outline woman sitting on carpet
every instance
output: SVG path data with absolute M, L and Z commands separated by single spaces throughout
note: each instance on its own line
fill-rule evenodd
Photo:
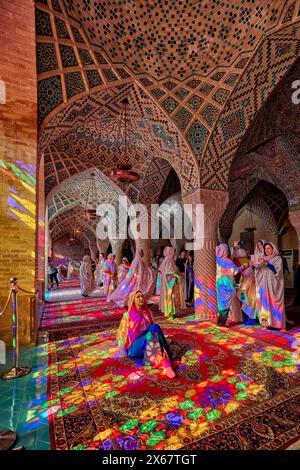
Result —
M 153 366 L 162 369 L 165 374 L 170 378 L 174 378 L 176 374 L 172 368 L 170 351 L 164 335 L 159 325 L 154 323 L 151 311 L 145 302 L 142 291 L 135 291 L 130 294 L 128 302 L 128 310 L 123 316 L 116 337 L 118 344 L 120 354 L 125 355 L 132 359 L 142 359 L 144 364 Z

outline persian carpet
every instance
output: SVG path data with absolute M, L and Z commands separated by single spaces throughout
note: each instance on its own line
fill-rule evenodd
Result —
M 41 318 L 39 329 L 42 330 L 46 330 L 72 328 L 76 326 L 89 326 L 92 324 L 103 324 L 103 321 L 114 319 L 121 318 L 125 310 L 123 307 L 119 307 L 107 301 L 103 298 L 89 298 L 72 301 L 65 301 L 49 303 L 45 304 Z
M 291 446 L 300 436 L 300 365 L 292 350 L 283 346 L 271 346 L 262 336 L 258 338 L 234 328 L 230 329 L 218 327 L 211 322 L 175 321 L 159 321 L 166 335 L 173 354 L 177 377 L 171 381 L 157 369 L 141 366 L 126 358 L 115 357 L 115 349 L 110 340 L 114 340 L 119 321 L 113 319 L 102 328 L 91 326 L 50 332 L 48 348 L 49 359 L 48 376 L 48 408 L 52 449 L 62 450 L 73 449 L 146 449 L 163 450 L 188 449 L 233 450 L 283 449 Z

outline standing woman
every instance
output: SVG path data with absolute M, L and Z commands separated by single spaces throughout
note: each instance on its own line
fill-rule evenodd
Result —
M 284 301 L 284 284 L 283 263 L 278 251 L 273 243 L 268 242 L 263 245 L 264 250 L 263 255 L 258 261 L 258 265 L 253 265 L 257 274 L 256 278 L 260 280 L 257 285 L 258 293 L 258 310 L 260 323 L 264 326 L 278 329 L 285 330 L 286 326 L 286 319 Z
M 123 282 L 127 275 L 130 265 L 127 258 L 125 257 L 123 257 L 121 261 L 121 263 L 118 267 L 118 283 L 119 285 L 122 281 Z
M 166 376 L 173 379 L 176 375 L 172 367 L 172 362 L 169 347 L 165 337 L 159 325 L 154 323 L 151 311 L 145 302 L 144 297 L 141 291 L 135 291 L 130 294 L 128 301 L 128 310 L 123 316 L 116 337 L 121 355 L 125 355 L 131 359 L 139 359 L 143 361 L 144 365 L 150 365 L 157 368 L 160 368 Z
M 68 262 L 67 271 L 67 280 L 70 280 L 72 277 L 73 272 L 74 268 L 72 262 L 70 261 Z
M 184 295 L 184 289 L 182 284 L 180 275 L 174 259 L 175 254 L 175 250 L 171 247 L 165 247 L 164 252 L 164 259 L 161 264 L 159 268 L 161 275 L 160 303 L 159 305 L 161 312 L 163 312 L 166 317 L 172 318 L 175 314 L 177 310 L 181 308 L 185 308 Z
M 107 300 L 115 302 L 118 306 L 127 306 L 130 293 L 135 292 L 138 290 L 142 292 L 145 300 L 147 303 L 153 295 L 154 285 L 155 279 L 151 268 L 145 264 L 143 260 L 144 254 L 143 250 L 141 249 L 137 251 L 135 256 L 131 264 L 127 275 L 125 279 L 121 282 L 113 293 L 109 296 Z
M 114 260 L 115 259 L 113 254 L 109 254 L 105 263 L 104 280 L 105 294 L 106 298 L 111 294 L 112 294 L 116 287 L 117 273 L 117 266 Z
M 84 297 L 88 297 L 90 293 L 92 293 L 95 289 L 95 283 L 94 278 L 92 272 L 91 260 L 90 256 L 86 255 L 83 258 L 82 263 L 80 267 L 80 279 L 81 295 Z
M 105 258 L 104 253 L 100 253 L 96 268 L 96 282 L 97 286 L 101 286 L 103 283 L 104 274 L 105 268 Z
M 194 295 L 194 275 L 193 258 L 191 254 L 188 254 L 187 259 L 187 261 L 185 265 L 185 298 L 186 302 L 189 306 L 193 303 Z
M 240 272 L 247 268 L 250 265 L 246 264 L 238 267 L 229 257 L 229 249 L 227 244 L 221 244 L 216 247 L 216 266 L 217 270 L 216 275 L 216 287 L 218 311 L 217 325 L 225 326 L 230 311 L 232 311 L 234 321 L 242 321 L 241 309 L 233 311 L 233 305 L 236 295 L 236 289 L 235 276 Z

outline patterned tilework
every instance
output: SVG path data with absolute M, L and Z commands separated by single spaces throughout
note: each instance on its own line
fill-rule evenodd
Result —
M 65 22 L 60 19 L 56 17 L 55 18 L 55 23 L 58 37 L 64 39 L 70 39 Z
M 62 11 L 58 0 L 51 0 L 52 6 L 54 10 L 61 13 Z
M 243 110 L 238 110 L 233 113 L 219 120 L 219 124 L 222 130 L 223 136 L 225 142 L 234 137 L 244 132 L 246 129 L 245 115 Z
M 140 89 L 136 83 L 128 83 L 106 89 L 79 99 L 69 104 L 58 113 L 54 114 L 46 127 L 42 129 L 40 141 L 40 150 L 52 142 L 60 155 L 64 156 L 63 160 L 70 175 L 75 167 L 78 171 L 93 166 L 108 174 L 118 163 L 120 152 L 120 144 L 115 130 L 116 126 L 115 120 L 119 114 L 120 103 L 127 95 L 130 103 L 135 135 L 139 135 L 137 140 L 134 136 L 134 144 L 130 152 L 130 162 L 139 173 L 144 175 L 149 164 L 153 158 L 158 158 L 169 162 L 177 173 L 180 180 L 183 193 L 197 187 L 199 183 L 199 176 L 197 162 L 175 126 L 168 120 L 158 106 Z M 48 177 L 47 192 L 58 183 L 55 169 L 47 167 Z M 66 85 L 73 86 L 74 82 L 74 76 Z M 107 135 L 111 135 L 108 142 Z M 76 94 L 81 90 L 75 90 Z M 139 187 L 134 191 L 140 191 Z
M 211 77 L 211 78 L 216 81 L 220 81 L 223 77 L 225 74 L 225 72 L 219 72 L 215 74 Z
M 105 64 L 107 64 L 107 61 L 106 60 L 100 52 L 96 51 L 95 52 L 95 53 L 97 60 L 100 65 Z
M 248 57 L 246 57 L 238 61 L 236 65 L 235 64 L 235 68 L 241 69 L 245 69 L 244 68 L 248 61 L 249 60 Z
M 99 74 L 96 70 L 88 70 L 86 72 L 90 88 L 95 88 L 93 87 L 100 86 L 103 82 Z
M 175 113 L 175 114 L 173 118 L 174 121 L 177 125 L 180 130 L 184 131 L 187 126 L 191 120 L 192 119 L 192 115 L 186 108 L 182 107 Z
M 164 87 L 169 90 L 171 91 L 171 90 L 177 86 L 177 84 L 173 82 L 169 81 L 165 83 L 164 82 Z
M 38 119 L 39 125 L 49 112 L 57 106 L 63 101 L 61 84 L 61 80 L 59 76 L 55 76 L 47 79 L 41 80 L 38 85 Z
M 56 54 L 55 45 L 53 44 L 41 43 L 37 42 L 36 46 L 37 60 L 37 72 L 40 73 L 58 69 L 57 57 Z
M 202 124 L 197 120 L 195 120 L 192 125 L 188 131 L 188 140 L 198 160 L 200 159 L 202 153 L 207 139 L 209 135 L 209 131 L 207 130 L 203 124 Z
M 108 82 L 110 82 L 118 80 L 118 79 L 114 73 L 111 69 L 104 69 L 102 70 L 105 77 Z
M 53 36 L 53 34 L 49 14 L 36 8 L 36 33 L 37 35 L 46 36 Z
M 164 97 L 165 93 L 162 89 L 158 88 L 153 88 L 151 89 L 151 93 L 154 97 L 155 95 L 155 98 L 160 99 L 163 95 Z
M 228 97 L 230 93 L 230 91 L 222 88 L 219 88 L 212 96 L 213 99 L 218 103 L 222 105 L 226 102 L 226 100 Z
M 59 46 L 60 50 L 62 63 L 63 67 L 68 67 L 77 66 L 78 64 L 75 54 L 75 53 L 72 47 L 60 44 Z
M 73 25 L 71 26 L 73 35 L 76 42 L 80 43 L 84 43 L 85 42 L 77 28 L 76 29 Z
M 84 91 L 85 91 L 84 83 L 80 72 L 73 72 L 65 74 L 65 81 L 66 85 L 67 97 L 70 98 L 75 95 Z
M 152 81 L 147 78 L 141 78 L 140 81 L 144 86 L 148 87 L 152 85 L 153 83 Z
M 286 14 L 282 22 L 282 23 L 286 23 L 292 20 L 293 15 L 295 8 L 296 2 L 294 2 L 288 9 Z
M 197 95 L 194 95 L 188 102 L 189 107 L 196 111 L 198 110 L 204 101 L 202 98 Z
M 218 108 L 210 104 L 207 104 L 203 109 L 201 112 L 201 115 L 202 117 L 209 126 L 214 126 L 212 125 L 216 122 L 219 112 Z
M 186 79 L 196 72 L 205 76 L 212 73 L 215 80 L 222 80 L 224 72 L 215 70 L 218 63 L 227 66 L 235 62 L 242 50 L 253 51 L 264 33 L 279 24 L 284 6 L 282 0 L 274 0 L 270 2 L 247 0 L 240 2 L 225 2 L 221 0 L 207 0 L 203 2 L 195 2 L 168 0 L 156 3 L 151 0 L 140 2 L 132 2 L 132 0 L 97 2 L 90 0 L 77 1 L 67 0 L 65 4 L 68 14 L 83 25 L 91 43 L 102 48 L 115 64 L 125 64 L 134 74 L 146 73 L 159 80 L 171 77 L 181 80 Z
M 182 100 L 186 98 L 186 97 L 190 92 L 187 90 L 183 88 L 179 88 L 181 89 L 176 90 L 175 94 L 178 98 Z
M 126 70 L 118 68 L 117 70 L 116 70 L 119 76 L 124 79 L 130 78 L 130 76 L 126 71 Z
M 176 108 L 178 106 L 178 102 L 171 97 L 168 97 L 167 99 L 162 102 L 162 105 L 166 110 L 169 114 L 173 112 Z
M 90 65 L 94 64 L 93 60 L 90 55 L 88 51 L 84 49 L 79 48 L 78 50 L 82 64 L 85 65 Z
M 235 73 L 232 73 L 228 75 L 225 80 L 225 83 L 229 85 L 233 85 L 236 82 L 240 75 Z
M 195 80 L 192 80 L 188 82 L 187 83 L 188 86 L 193 89 L 197 88 L 197 86 L 202 82 L 199 80 L 193 79 Z
M 300 44 L 296 26 L 291 25 L 269 36 L 259 47 L 230 98 L 220 116 L 218 125 L 214 129 L 205 156 L 202 161 L 201 176 L 202 186 L 222 189 L 227 187 L 228 175 L 235 153 L 245 133 L 255 114 L 279 81 L 289 69 L 299 54 Z M 278 57 L 278 51 L 276 54 L 276 45 L 287 41 L 291 46 Z
M 215 85 L 209 84 L 203 84 L 198 90 L 204 95 L 208 96 L 215 87 L 213 86 Z

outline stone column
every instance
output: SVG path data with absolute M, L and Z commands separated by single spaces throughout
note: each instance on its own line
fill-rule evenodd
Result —
M 297 234 L 298 242 L 298 265 L 300 265 L 300 209 L 293 211 L 289 211 L 289 219 L 291 223 L 295 229 Z
M 151 248 L 151 239 L 147 238 L 149 239 L 137 239 L 136 242 L 136 251 L 142 249 L 144 253 L 144 257 L 143 260 L 147 266 L 150 266 Z
M 216 291 L 215 287 L 216 275 L 215 249 L 218 239 L 218 228 L 219 222 L 228 202 L 228 193 L 224 191 L 205 189 L 201 189 L 182 198 L 184 204 L 204 204 L 204 222 L 203 239 L 199 239 L 199 233 L 195 233 L 195 237 L 202 244 L 202 248 L 194 250 L 195 289 L 195 293 L 194 297 L 195 303 L 195 314 L 198 319 L 211 319 L 215 317 L 217 313 Z M 194 232 L 196 230 L 195 221 L 193 221 Z
M 112 251 L 115 256 L 115 261 L 118 266 L 121 262 L 122 256 L 122 249 L 124 241 L 123 239 L 110 239 L 111 247 L 112 247 Z
M 108 239 L 104 240 L 97 238 L 97 245 L 99 253 L 103 253 L 106 257 L 108 247 L 109 245 L 109 241 Z

